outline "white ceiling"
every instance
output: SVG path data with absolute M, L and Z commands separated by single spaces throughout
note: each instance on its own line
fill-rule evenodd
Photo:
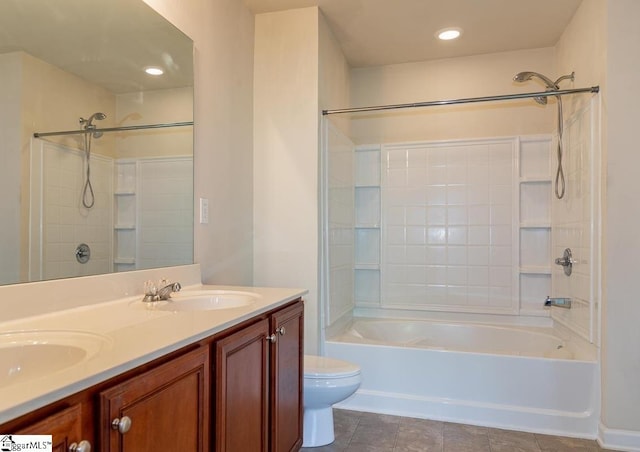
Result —
M 122 93 L 187 86 L 193 86 L 193 50 L 191 40 L 141 0 L 107 0 L 99 1 L 77 0 L 0 0 L 0 54 L 21 50 L 84 79 L 105 87 L 115 93 Z M 165 70 L 165 76 L 152 78 L 143 72 L 144 66 L 162 66 Z
M 474 55 L 498 52 L 547 47 L 555 45 L 580 4 L 581 0 L 368 0 L 243 0 L 254 14 L 313 6 L 319 7 L 342 47 L 344 54 L 353 68 Z M 434 38 L 435 32 L 446 27 L 461 27 L 464 31 L 462 37 L 455 41 L 443 42 Z

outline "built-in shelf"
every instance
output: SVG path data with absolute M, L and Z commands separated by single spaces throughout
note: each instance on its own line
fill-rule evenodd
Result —
M 135 257 L 137 229 L 137 224 L 136 205 L 138 201 L 136 194 L 138 164 L 134 161 L 124 160 L 116 161 L 116 175 L 114 197 L 114 256 L 116 256 L 113 261 L 114 265 L 120 270 L 125 270 L 135 267 L 136 261 Z
M 551 223 L 548 221 L 542 221 L 538 222 L 534 221 L 528 221 L 520 224 L 520 228 L 525 229 L 546 229 L 551 228 Z
M 551 246 L 552 223 L 551 218 L 552 183 L 551 168 L 551 137 L 530 140 L 526 139 L 521 140 L 519 152 L 520 160 L 519 165 L 520 173 L 518 181 L 519 197 L 519 251 L 520 255 L 519 274 L 519 294 L 520 298 L 519 313 L 526 316 L 549 316 L 548 310 L 544 310 L 544 299 L 551 291 L 551 269 L 552 265 Z
M 372 263 L 371 264 L 363 263 L 356 263 L 354 267 L 355 270 L 379 270 L 381 265 Z
M 361 146 L 356 148 L 355 163 L 355 255 L 354 276 L 354 296 L 356 304 L 367 303 L 380 304 L 380 284 L 381 210 L 381 146 Z
M 114 228 L 116 230 L 135 230 L 136 228 L 137 227 L 133 224 L 117 224 L 119 225 L 115 225 Z
M 550 177 L 548 176 L 535 176 L 531 177 L 521 177 L 520 179 L 520 183 L 551 183 L 552 181 Z

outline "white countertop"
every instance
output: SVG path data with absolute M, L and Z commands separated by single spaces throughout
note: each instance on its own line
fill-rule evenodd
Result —
M 143 306 L 139 295 L 38 316 L 34 316 L 0 323 L 0 334 L 18 331 L 31 331 L 35 330 L 87 332 L 97 335 L 104 340 L 95 354 L 88 359 L 67 368 L 20 382 L 0 386 L 0 424 L 75 393 L 176 350 L 222 331 L 243 321 L 283 305 L 306 294 L 303 289 L 198 285 L 183 288 L 181 294 L 195 290 L 233 290 L 257 293 L 259 297 L 252 304 L 236 308 L 205 311 L 201 310 L 181 312 L 163 311 Z

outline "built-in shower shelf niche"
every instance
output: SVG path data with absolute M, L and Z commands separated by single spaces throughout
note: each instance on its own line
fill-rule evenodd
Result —
M 380 187 L 381 175 L 381 149 L 379 145 L 356 146 L 355 159 L 355 254 L 354 277 L 354 297 L 357 304 L 364 305 L 380 305 L 380 258 L 381 238 L 380 234 L 381 210 L 381 191 Z
M 520 258 L 519 269 L 520 315 L 549 316 L 549 311 L 544 309 L 544 300 L 551 290 L 551 201 L 552 197 L 551 152 L 552 140 L 549 135 L 539 137 L 521 137 L 519 145 L 519 219 L 520 226 L 519 239 L 520 245 L 519 254 Z
M 136 185 L 137 165 L 135 161 L 116 161 L 114 200 L 115 207 L 114 230 L 115 247 L 114 268 L 117 271 L 124 271 L 134 269 L 136 262 L 135 256 L 136 244 L 137 208 Z

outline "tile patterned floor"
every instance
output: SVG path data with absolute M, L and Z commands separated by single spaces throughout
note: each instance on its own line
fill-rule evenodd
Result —
M 302 448 L 306 452 L 463 452 L 597 452 L 606 450 L 599 447 L 595 441 L 496 429 L 444 422 L 334 409 L 334 420 L 336 439 L 331 445 L 315 448 Z

